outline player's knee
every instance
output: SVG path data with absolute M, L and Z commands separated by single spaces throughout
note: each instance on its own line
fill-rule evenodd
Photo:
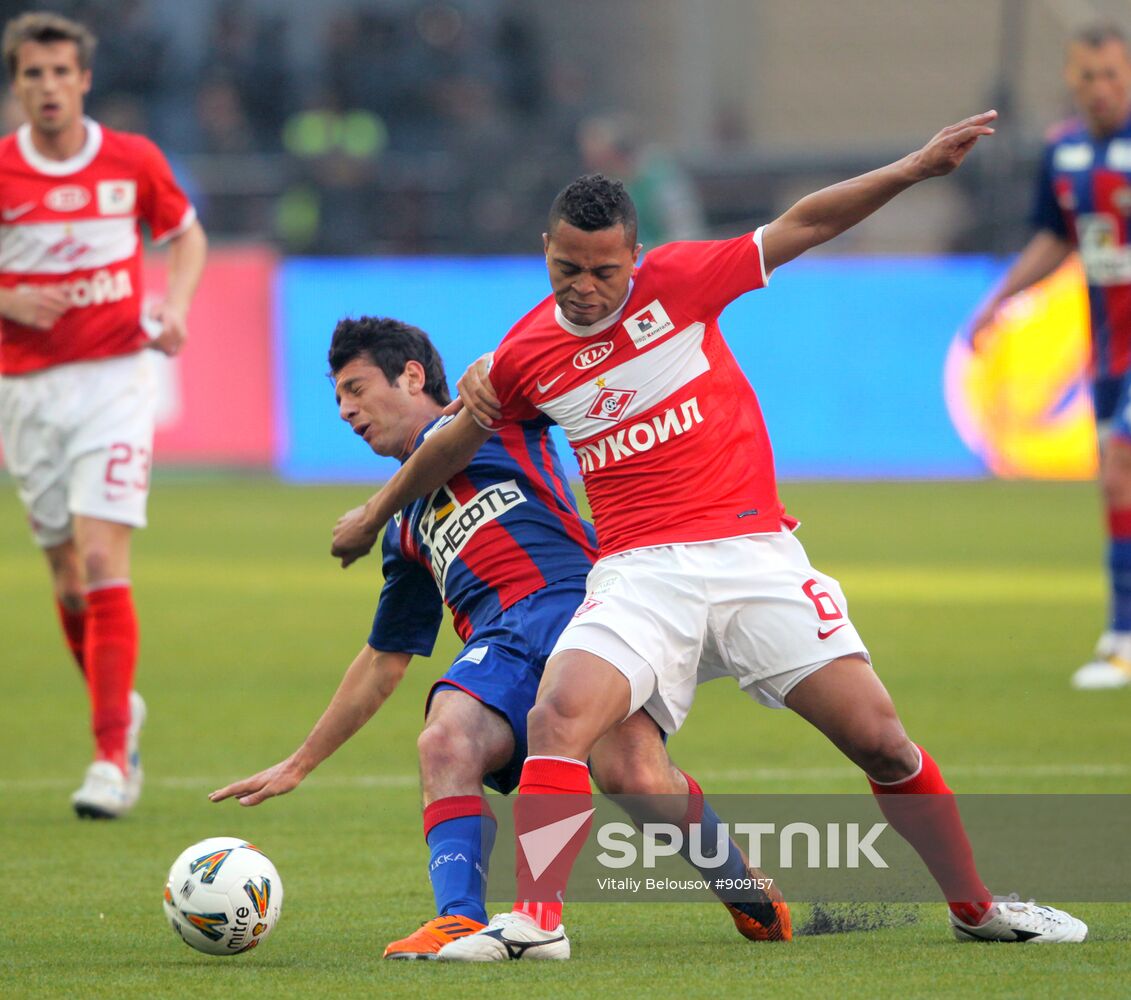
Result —
M 670 766 L 659 768 L 650 760 L 626 758 L 615 762 L 603 761 L 594 768 L 594 777 L 599 787 L 604 794 L 647 795 L 671 795 L 679 792 L 674 782 Z
M 1131 506 L 1131 442 L 1126 442 L 1121 439 L 1112 439 L 1105 448 L 1101 464 L 1100 483 L 1106 504 L 1109 508 L 1122 509 Z
M 563 743 L 571 743 L 575 741 L 581 727 L 581 719 L 568 711 L 568 707 L 555 698 L 548 698 L 536 703 L 530 710 L 527 718 L 528 740 L 531 744 L 544 746 L 548 743 L 557 746 Z
M 114 577 L 115 561 L 109 547 L 98 543 L 87 548 L 82 554 L 81 563 L 86 580 L 93 584 Z
M 82 590 L 78 587 L 72 588 L 65 587 L 56 591 L 57 599 L 59 603 L 66 611 L 77 614 L 83 611 L 86 605 L 85 598 Z
M 918 764 L 918 753 L 898 722 L 893 725 L 877 726 L 869 730 L 856 741 L 854 747 L 856 760 L 868 776 L 879 782 L 887 783 L 899 781 L 911 776 Z
M 478 782 L 484 772 L 482 745 L 477 741 L 461 726 L 442 720 L 430 720 L 418 737 L 417 746 L 421 773 L 426 782 L 431 775 L 466 776 Z

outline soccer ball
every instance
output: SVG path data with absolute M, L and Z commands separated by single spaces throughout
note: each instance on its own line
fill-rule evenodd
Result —
M 278 921 L 283 897 L 282 883 L 273 864 L 257 847 L 240 838 L 214 837 L 196 843 L 181 853 L 170 869 L 164 890 L 164 910 L 172 928 L 184 942 L 199 951 L 213 955 L 233 955 L 252 949 L 268 936 Z

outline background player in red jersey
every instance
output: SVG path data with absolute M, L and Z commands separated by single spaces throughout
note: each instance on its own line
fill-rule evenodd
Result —
M 144 526 L 154 422 L 154 383 L 148 346 L 174 356 L 184 344 L 188 308 L 203 268 L 207 242 L 192 207 L 178 187 L 161 152 L 142 136 L 109 131 L 83 115 L 84 98 L 90 89 L 95 38 L 84 26 L 56 15 L 30 12 L 7 23 L 2 50 L 15 94 L 28 121 L 0 143 L 0 437 L 35 537 L 48 559 L 62 630 L 89 688 L 96 752 L 72 803 L 79 816 L 115 818 L 132 808 L 142 785 L 136 740 L 146 709 L 133 688 L 139 630 L 130 588 L 131 529 Z M 140 219 L 145 219 L 156 241 L 170 244 L 167 294 L 151 314 L 153 338 L 142 327 Z
M 956 169 L 996 116 L 991 111 L 945 128 L 920 149 L 895 163 L 809 195 L 767 226 L 735 240 L 674 244 L 652 250 L 640 265 L 633 206 L 622 185 L 600 176 L 581 177 L 555 198 L 544 243 L 552 294 L 514 325 L 495 353 L 489 382 L 473 374 L 460 385 L 466 409 L 427 442 L 360 514 L 338 521 L 334 554 L 366 551 L 392 512 L 460 469 L 493 431 L 486 428 L 540 411 L 556 419 L 578 454 L 602 551 L 587 582 L 587 597 L 556 644 L 528 722 L 529 751 L 514 812 L 518 836 L 554 821 L 553 799 L 573 803 L 591 794 L 585 759 L 598 738 L 641 706 L 670 733 L 678 729 L 690 707 L 697 681 L 728 675 L 761 703 L 789 707 L 819 729 L 867 775 L 889 822 L 915 847 L 948 899 L 952 929 L 958 939 L 1083 941 L 1087 926 L 1064 912 L 1033 904 L 995 901 L 979 876 L 954 799 L 930 755 L 910 741 L 848 615 L 839 584 L 811 568 L 778 498 L 769 439 L 753 392 L 722 338 L 717 319 L 730 300 L 765 285 L 772 270 L 857 224 L 907 187 Z M 559 855 L 551 878 L 533 876 L 523 850 L 518 850 L 518 895 L 513 912 L 499 915 L 483 930 L 443 948 L 441 960 L 568 959 L 571 947 L 560 924 L 565 878 L 584 840 L 578 835 Z
M 1074 248 L 1079 249 L 1088 284 L 1092 343 L 1091 371 L 1094 407 L 1100 444 L 1100 483 L 1107 515 L 1110 612 L 1108 628 L 1100 637 L 1093 659 L 1075 672 L 1071 681 L 1078 689 L 1107 689 L 1131 685 L 1131 228 L 1127 219 L 1131 200 L 1131 57 L 1124 35 L 1115 26 L 1099 26 L 1081 31 L 1069 42 L 1064 76 L 1080 116 L 1052 129 L 1046 147 L 1031 218 L 1037 231 L 972 321 L 971 334 L 975 348 L 1004 301 L 1054 272 Z
M 465 646 L 429 692 L 424 728 L 418 740 L 424 825 L 437 915 L 405 938 L 389 944 L 383 955 L 390 959 L 434 959 L 442 946 L 481 929 L 487 920 L 483 896 L 495 821 L 482 795 L 484 782 L 506 795 L 516 787 L 526 753 L 526 722 L 550 649 L 585 594 L 585 579 L 597 551 L 590 527 L 581 520 L 543 418 L 509 426 L 483 444 L 466 470 L 433 494 L 408 506 L 385 535 L 382 548 L 385 581 L 368 641 L 348 669 L 335 697 L 301 747 L 277 765 L 211 793 L 213 802 L 235 797 L 246 807 L 290 791 L 373 716 L 397 687 L 414 654 L 430 656 L 446 602 Z M 394 319 L 342 319 L 335 331 L 328 357 L 342 417 L 375 453 L 404 460 L 437 428 L 449 396 L 442 360 L 424 332 Z M 663 795 L 684 813 L 670 819 L 701 824 L 705 843 L 716 844 L 718 819 L 695 780 L 671 764 L 655 723 L 642 709 L 611 731 L 592 751 L 595 778 L 605 791 L 641 796 Z M 739 932 L 754 940 L 787 940 L 791 935 L 789 909 L 777 896 L 727 904 Z M 699 868 L 706 878 L 745 879 L 746 863 L 731 840 L 725 870 Z M 527 573 L 514 573 L 515 561 L 525 562 Z

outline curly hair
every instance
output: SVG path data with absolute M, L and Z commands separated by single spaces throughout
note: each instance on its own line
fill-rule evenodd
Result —
M 636 244 L 637 216 L 635 205 L 621 181 L 608 178 L 601 174 L 590 174 L 577 178 L 555 196 L 549 212 L 548 231 L 552 233 L 558 222 L 563 221 L 581 230 L 589 232 L 607 229 L 619 224 L 623 225 L 629 246 Z

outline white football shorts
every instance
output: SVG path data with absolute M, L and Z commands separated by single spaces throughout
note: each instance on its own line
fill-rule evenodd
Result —
M 688 714 L 698 684 L 721 677 L 733 677 L 744 691 L 768 707 L 784 707 L 784 699 L 797 683 L 835 659 L 854 654 L 869 658 L 860 636 L 848 618 L 846 600 L 837 581 L 813 569 L 799 540 L 785 530 L 727 539 L 629 550 L 597 561 L 588 577 L 586 598 L 558 640 L 553 651 L 584 649 L 612 663 L 631 683 L 630 714 L 643 706 L 667 733 L 676 732 Z
M 151 351 L 62 365 L 26 375 L 0 377 L 0 433 L 6 464 L 16 482 L 37 544 L 47 549 L 72 537 L 72 515 L 82 515 L 138 527 L 145 527 L 156 407 L 156 382 Z

